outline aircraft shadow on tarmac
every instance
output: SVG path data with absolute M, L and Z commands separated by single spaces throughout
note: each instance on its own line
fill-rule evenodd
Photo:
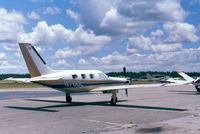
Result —
M 147 106 L 138 105 L 134 105 L 118 104 L 114 106 L 111 106 L 109 101 L 90 102 L 73 102 L 69 104 L 64 101 L 47 100 L 33 99 L 24 99 L 27 101 L 36 101 L 40 102 L 55 103 L 60 103 L 56 105 L 43 106 L 41 107 L 27 107 L 9 106 L 5 106 L 5 108 L 10 108 L 20 110 L 28 110 L 42 112 L 60 112 L 57 110 L 53 110 L 50 108 L 56 108 L 67 107 L 84 106 L 101 106 L 116 107 L 127 108 L 140 109 L 153 110 L 157 110 L 174 111 L 179 111 L 179 112 L 183 111 L 187 111 L 187 109 L 172 108 L 166 107 Z M 125 102 L 128 100 L 120 100 L 117 102 Z
M 174 92 L 179 94 L 190 95 L 200 95 L 200 93 L 199 93 L 195 91 L 188 90 L 188 91 L 175 90 L 171 90 L 168 92 Z

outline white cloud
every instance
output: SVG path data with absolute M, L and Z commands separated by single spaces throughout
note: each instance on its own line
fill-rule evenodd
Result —
M 152 48 L 151 47 L 152 51 L 157 52 L 169 52 L 178 51 L 182 50 L 182 44 L 178 43 L 175 43 L 171 44 L 163 44 L 153 45 L 151 46 Z
M 160 0 L 162 1 L 154 0 L 150 0 L 152 1 L 146 0 L 120 0 L 108 1 L 104 0 L 99 3 L 95 0 L 81 0 L 80 5 L 85 8 L 81 8 L 81 20 L 84 25 L 88 28 L 92 29 L 95 33 L 100 34 L 114 35 L 133 34 L 137 35 L 138 34 L 142 34 L 149 29 L 156 26 L 156 24 L 171 21 L 173 22 L 178 21 L 183 21 L 188 13 L 182 8 L 179 0 Z M 89 7 L 86 8 L 86 4 L 91 6 Z M 90 16 L 91 20 L 88 20 L 88 16 Z M 90 11 L 97 11 L 93 12 Z M 103 10 L 98 10 L 101 9 Z
M 23 25 L 26 21 L 23 15 L 15 11 L 12 11 L 10 12 L 3 8 L 0 8 L 0 17 L 1 15 L 0 20 L 0 42 L 3 43 L 13 43 L 17 42 L 19 34 L 24 32 Z
M 140 22 L 134 21 L 130 18 L 125 16 L 120 15 L 117 9 L 115 8 L 111 8 L 105 15 L 105 16 L 102 21 L 100 25 L 100 28 L 105 29 L 105 31 L 109 33 L 110 35 L 114 35 L 131 34 L 141 34 L 149 27 L 154 25 L 153 21 L 149 22 L 141 20 Z
M 139 51 L 146 50 L 152 51 L 155 52 L 165 52 L 180 51 L 182 48 L 182 44 L 178 43 L 166 43 L 162 42 L 162 39 L 161 41 L 157 43 L 154 39 L 154 38 L 147 37 L 141 36 L 137 36 L 139 37 L 130 37 L 129 39 L 129 43 L 127 47 L 127 52 L 131 54 L 132 52 L 133 54 Z
M 120 15 L 130 18 L 134 21 L 157 21 L 183 21 L 187 13 L 184 10 L 181 6 L 180 1 L 178 0 L 159 0 L 161 1 L 155 0 L 150 0 L 152 1 L 146 0 L 138 0 L 134 1 L 130 0 L 122 0 L 124 1 L 119 1 L 117 5 L 118 11 Z
M 7 57 L 5 53 L 0 53 L 0 60 L 6 59 L 6 57 Z
M 78 64 L 80 65 L 84 65 L 82 66 L 87 65 L 91 63 L 89 63 L 84 59 L 82 58 L 80 60 L 79 58 Z
M 71 9 L 67 9 L 66 11 L 67 15 L 68 15 L 77 22 L 80 22 L 80 15 L 72 10 Z
M 156 3 L 156 7 L 161 18 L 162 17 L 164 19 L 172 21 L 183 21 L 185 18 L 187 14 L 181 6 L 180 1 L 178 0 L 161 0 L 163 1 L 158 1 L 160 2 Z
M 32 19 L 33 20 L 40 20 L 41 19 L 39 14 L 37 14 L 37 13 L 33 11 L 27 14 L 28 18 Z
M 19 49 L 18 44 L 13 43 L 15 44 L 10 43 L 12 44 L 3 44 L 3 47 L 1 47 L 5 50 L 4 51 L 13 53 L 14 52 L 19 52 Z
M 81 51 L 77 50 L 72 50 L 68 48 L 64 48 L 64 49 L 57 50 L 55 54 L 56 58 L 67 58 L 76 56 L 81 55 Z
M 171 42 L 196 42 L 198 40 L 198 36 L 196 35 L 195 35 L 197 31 L 195 27 L 191 24 L 178 22 L 174 23 L 170 22 L 163 24 L 163 28 L 165 32 L 167 37 L 166 41 Z
M 63 59 L 59 60 L 58 60 L 57 64 L 61 66 L 69 66 L 69 64 Z
M 61 9 L 57 7 L 45 7 L 43 10 L 43 14 L 53 15 L 60 14 L 61 13 Z
M 82 58 L 79 62 L 79 68 L 88 68 L 99 69 L 109 71 L 113 71 L 113 70 L 117 71 L 121 71 L 123 66 L 126 66 L 128 70 L 141 71 L 150 71 L 148 70 L 155 71 L 174 71 L 178 70 L 187 71 L 199 71 L 200 59 L 200 49 L 196 48 L 198 49 L 183 49 L 180 51 L 169 52 L 153 54 L 143 55 L 137 54 L 129 55 L 125 55 L 121 54 L 118 52 L 113 52 L 113 53 L 106 56 L 100 58 L 96 57 L 92 57 L 86 60 Z
M 80 26 L 76 29 L 74 31 L 66 28 L 60 24 L 57 24 L 49 26 L 45 21 L 41 21 L 43 22 L 39 22 L 36 27 L 33 28 L 33 32 L 29 33 L 21 34 L 20 42 L 29 42 L 35 44 L 54 44 L 63 43 L 72 47 L 76 48 L 75 52 L 78 51 L 84 52 L 83 54 L 87 55 L 88 54 L 95 53 L 101 49 L 104 45 L 111 41 L 111 38 L 107 36 L 97 36 L 91 31 L 86 31 Z M 68 55 L 63 52 L 59 55 Z M 69 50 L 67 50 L 67 53 L 69 53 Z M 60 50 L 59 53 L 61 53 Z

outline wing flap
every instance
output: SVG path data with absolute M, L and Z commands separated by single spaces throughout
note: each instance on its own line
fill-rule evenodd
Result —
M 62 79 L 62 77 L 34 77 L 30 79 L 31 82 L 44 81 L 53 81 Z

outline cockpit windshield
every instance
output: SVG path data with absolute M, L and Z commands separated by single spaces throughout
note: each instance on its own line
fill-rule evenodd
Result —
M 103 73 L 99 73 L 99 78 L 104 79 L 109 77 L 107 75 Z

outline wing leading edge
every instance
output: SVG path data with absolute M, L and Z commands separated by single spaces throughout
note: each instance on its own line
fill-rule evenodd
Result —
M 133 85 L 126 85 L 112 86 L 103 86 L 92 89 L 91 92 L 106 91 L 118 90 L 133 89 L 142 88 L 157 87 L 169 86 L 184 85 L 181 83 L 173 83 L 169 84 L 147 84 Z

